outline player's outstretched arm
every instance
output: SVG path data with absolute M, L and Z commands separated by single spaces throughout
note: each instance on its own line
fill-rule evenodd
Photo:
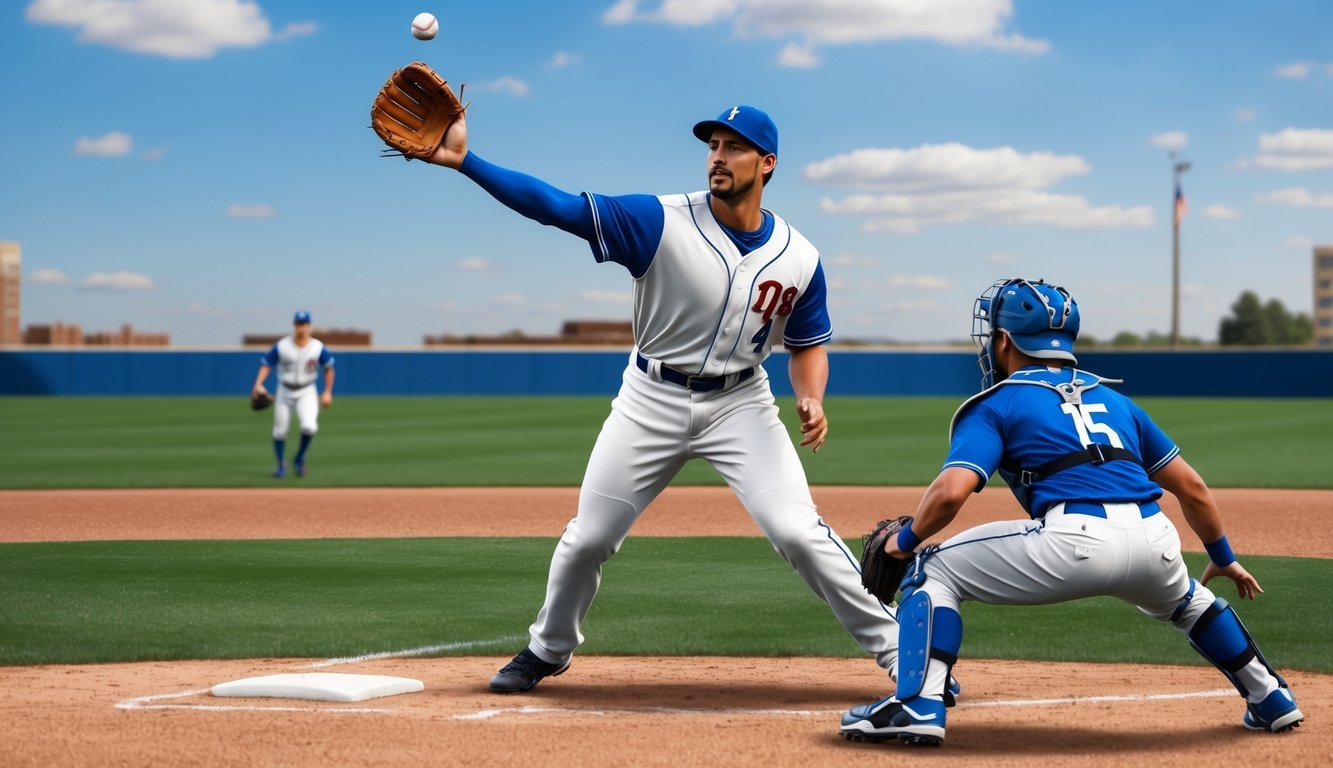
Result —
M 1205 585 L 1214 577 L 1225 576 L 1235 583 L 1240 597 L 1252 599 L 1263 591 L 1256 580 L 1231 555 L 1229 545 L 1225 545 L 1223 525 L 1220 511 L 1210 490 L 1200 475 L 1178 454 L 1164 467 L 1152 476 L 1153 481 L 1177 498 L 1189 526 L 1209 550 L 1210 561 L 1199 581 Z M 1222 565 L 1215 563 L 1214 551 L 1219 543 L 1223 543 L 1228 562 Z

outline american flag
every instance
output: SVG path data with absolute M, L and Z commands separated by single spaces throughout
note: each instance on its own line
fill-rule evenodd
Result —
M 1178 183 L 1175 189 L 1175 198 L 1173 224 L 1174 229 L 1179 229 L 1182 220 L 1188 212 L 1188 204 Z

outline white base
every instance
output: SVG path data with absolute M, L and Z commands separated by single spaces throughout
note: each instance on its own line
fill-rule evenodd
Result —
M 212 688 L 212 695 L 222 697 L 269 697 L 324 701 L 351 702 L 406 693 L 423 691 L 425 685 L 419 680 L 391 676 L 333 673 L 302 673 L 298 674 L 279 674 L 241 679 L 218 684 Z

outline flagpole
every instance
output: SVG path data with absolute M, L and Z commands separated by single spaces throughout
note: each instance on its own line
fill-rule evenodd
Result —
M 1174 189 L 1172 205 L 1173 237 L 1172 282 L 1172 306 L 1170 344 L 1173 349 L 1179 347 L 1180 341 L 1179 306 L 1180 302 L 1180 227 L 1183 214 L 1183 195 L 1180 184 L 1180 175 L 1191 168 L 1190 162 L 1178 161 L 1173 164 L 1173 175 Z M 1171 152 L 1170 156 L 1174 162 L 1179 153 Z

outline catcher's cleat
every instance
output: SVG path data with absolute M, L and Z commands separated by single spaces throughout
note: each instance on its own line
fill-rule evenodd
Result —
M 504 693 L 513 693 L 531 691 L 544 677 L 560 675 L 565 672 L 572 662 L 568 660 L 561 664 L 552 664 L 544 661 L 525 647 L 512 661 L 496 673 L 489 682 L 489 687 L 493 692 Z
M 1280 687 L 1276 689 L 1257 705 L 1249 702 L 1242 722 L 1247 729 L 1280 733 L 1296 728 L 1304 720 L 1304 715 L 1297 707 L 1293 697 L 1285 682 L 1281 682 Z
M 891 696 L 873 703 L 854 707 L 842 717 L 840 731 L 843 737 L 852 741 L 884 742 L 895 738 L 909 744 L 938 745 L 944 742 L 946 714 L 944 702 L 917 696 L 904 703 Z
M 279 464 L 273 473 L 273 477 L 280 479 L 286 477 L 286 470 L 285 465 Z

